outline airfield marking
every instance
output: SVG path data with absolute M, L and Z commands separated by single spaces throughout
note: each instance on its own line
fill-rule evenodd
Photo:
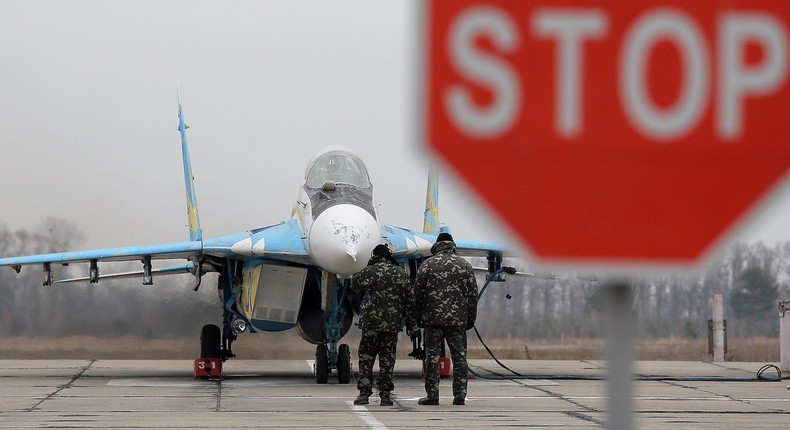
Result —
M 371 429 L 376 430 L 389 430 L 386 426 L 375 418 L 372 413 L 368 411 L 367 407 L 360 405 L 354 405 L 352 401 L 345 401 L 349 406 L 357 415 L 361 421 L 368 425 Z

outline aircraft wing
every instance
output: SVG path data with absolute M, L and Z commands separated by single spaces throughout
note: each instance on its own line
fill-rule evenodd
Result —
M 154 269 L 151 270 L 151 274 L 159 276 L 163 275 L 182 274 L 189 273 L 194 275 L 196 266 L 193 262 L 189 262 L 183 265 L 171 266 Z M 144 271 L 140 270 L 138 271 L 131 271 L 116 273 L 105 275 L 99 275 L 98 280 L 116 279 L 138 278 L 144 275 Z M 81 282 L 86 282 L 92 279 L 89 277 L 76 277 L 78 278 L 73 278 L 54 280 L 53 284 Z
M 401 227 L 386 225 L 382 225 L 382 233 L 384 237 L 393 249 L 393 255 L 396 257 L 418 256 L 427 257 L 431 255 L 430 249 L 435 242 L 437 234 L 416 233 L 409 229 Z M 505 256 L 509 256 L 513 254 L 512 250 L 502 244 L 487 242 L 460 240 L 456 238 L 455 242 L 458 255 L 472 257 L 486 257 L 493 253 Z
M 248 231 L 238 234 L 203 241 L 203 254 L 216 257 L 244 259 L 250 257 L 254 257 L 277 261 L 285 261 L 308 265 L 314 265 L 315 263 L 306 248 L 304 235 L 297 221 L 293 218 L 288 221 Z
M 220 262 L 224 259 L 262 258 L 275 261 L 285 261 L 306 264 L 314 264 L 305 247 L 301 231 L 296 220 L 290 221 L 237 234 L 211 239 L 152 245 L 52 253 L 15 257 L 0 258 L 0 266 L 8 266 L 19 272 L 21 266 L 41 264 L 46 272 L 51 264 L 87 263 L 137 261 L 150 266 L 150 260 L 163 260 L 184 259 L 191 261 L 185 265 L 156 269 L 147 268 L 151 274 L 197 273 L 196 263 L 211 257 Z M 98 272 L 87 278 L 78 278 L 62 280 L 58 282 L 73 282 L 87 280 L 99 281 L 99 279 L 132 277 L 144 272 L 140 271 L 109 274 L 98 276 Z
M 79 251 L 62 252 L 15 257 L 0 258 L 0 266 L 11 266 L 18 274 L 22 266 L 27 265 L 41 264 L 44 272 L 44 285 L 50 285 L 54 283 L 51 268 L 52 264 L 67 265 L 71 263 L 90 262 L 90 275 L 86 279 L 93 283 L 97 282 L 103 278 L 114 277 L 110 275 L 99 275 L 98 262 L 140 261 L 145 265 L 141 273 L 145 273 L 144 284 L 151 284 L 151 274 L 155 273 L 151 265 L 151 260 L 160 259 L 197 259 L 201 254 L 202 244 L 199 240 L 166 244 Z M 71 282 L 82 279 L 65 280 Z M 155 271 L 161 273 L 161 268 Z M 163 273 L 169 274 L 169 270 Z
M 202 241 L 189 241 L 185 242 L 171 243 L 166 244 L 103 249 L 82 251 L 62 252 L 16 257 L 0 258 L 0 266 L 6 266 L 17 267 L 25 265 L 49 263 L 65 264 L 76 262 L 105 261 L 138 261 L 147 255 L 153 259 L 169 259 L 188 258 L 201 255 L 202 249 Z

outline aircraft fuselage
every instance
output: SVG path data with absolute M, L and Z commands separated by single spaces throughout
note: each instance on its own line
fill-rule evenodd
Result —
M 365 266 L 374 247 L 382 241 L 381 230 L 374 204 L 373 188 L 364 165 L 357 157 L 347 151 L 333 150 L 318 156 L 308 167 L 305 178 L 305 184 L 300 190 L 294 209 L 294 215 L 305 235 L 307 249 L 317 266 L 342 278 L 348 278 Z

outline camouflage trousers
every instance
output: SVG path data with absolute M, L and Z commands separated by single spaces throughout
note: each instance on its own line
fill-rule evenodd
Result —
M 379 356 L 379 367 L 380 371 L 377 380 L 377 385 L 380 393 L 388 393 L 392 391 L 394 387 L 393 380 L 393 371 L 396 358 L 396 351 L 398 336 L 398 332 L 383 332 L 365 329 L 363 330 L 358 350 L 359 362 L 359 375 L 357 386 L 360 393 L 369 396 L 372 394 L 372 389 L 373 383 L 372 379 L 373 367 L 376 357 Z
M 468 368 L 466 358 L 467 353 L 466 342 L 466 333 L 464 327 L 424 327 L 424 343 L 426 350 L 426 368 L 425 389 L 428 397 L 439 398 L 439 360 L 444 340 L 446 340 L 450 350 L 453 370 L 453 397 L 462 399 L 466 399 L 468 381 L 467 376 Z

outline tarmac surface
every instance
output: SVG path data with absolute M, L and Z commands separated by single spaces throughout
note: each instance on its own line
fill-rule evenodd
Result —
M 334 374 L 326 385 L 316 385 L 310 360 L 232 360 L 226 363 L 223 381 L 194 380 L 191 361 L 185 360 L 6 360 L 0 361 L 0 428 L 172 428 L 195 429 L 222 428 L 341 428 L 378 429 L 414 428 L 483 429 L 503 427 L 576 429 L 606 427 L 607 411 L 605 361 L 559 361 L 503 360 L 504 365 L 525 377 L 517 377 L 491 360 L 470 360 L 470 366 L 480 376 L 470 380 L 466 406 L 452 406 L 451 380 L 442 379 L 440 406 L 419 406 L 416 399 L 425 395 L 419 362 L 401 359 L 396 363 L 394 406 L 381 407 L 375 393 L 367 406 L 353 406 L 357 392 L 354 378 L 349 385 L 339 385 Z M 764 363 L 634 362 L 634 425 L 641 429 L 790 429 L 790 380 L 778 380 L 777 369 L 767 369 L 758 380 L 757 373 Z

